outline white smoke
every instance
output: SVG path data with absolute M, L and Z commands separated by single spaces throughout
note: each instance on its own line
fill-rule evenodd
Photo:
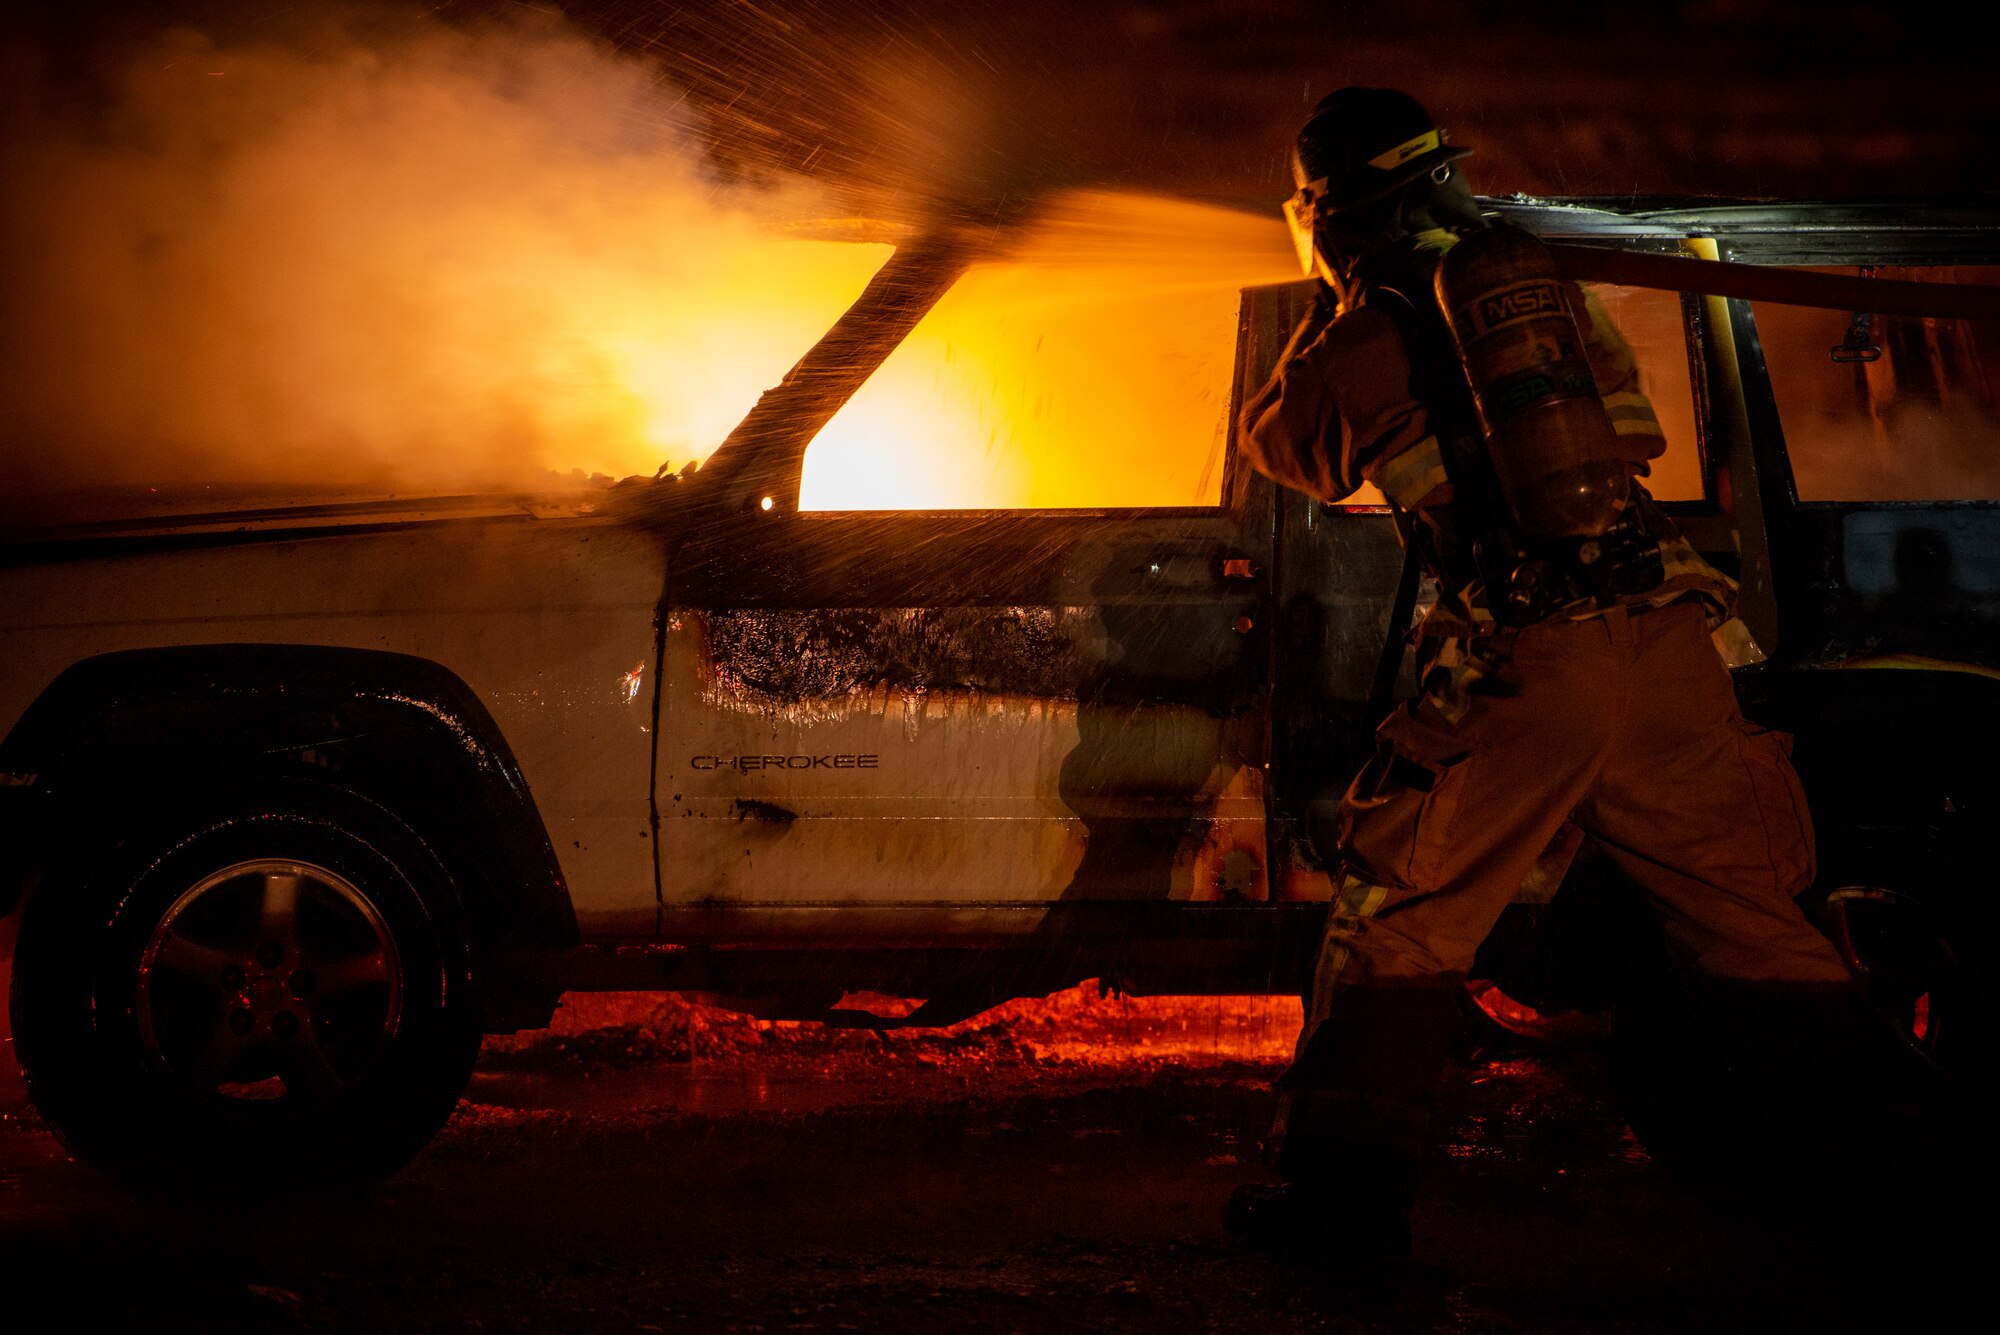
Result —
M 57 490 L 85 485 L 302 484 L 410 490 L 530 485 L 549 468 L 622 475 L 702 456 L 857 294 L 886 250 L 780 236 L 766 222 L 813 208 L 802 187 L 754 192 L 721 186 L 703 167 L 699 125 L 651 65 L 525 10 L 521 18 L 467 30 L 432 22 L 286 42 L 224 42 L 179 29 L 130 53 L 106 101 L 86 115 L 61 109 L 17 50 L 0 145 L 0 282 L 8 296 L 0 347 L 0 493 L 16 517 Z

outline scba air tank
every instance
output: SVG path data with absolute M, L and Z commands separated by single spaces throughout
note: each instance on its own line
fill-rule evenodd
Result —
M 1533 540 L 1596 537 L 1615 524 L 1628 493 L 1629 468 L 1619 457 L 1616 435 L 1596 386 L 1577 319 L 1549 251 L 1539 238 L 1522 229 L 1502 222 L 1464 237 L 1444 256 L 1435 278 L 1436 294 L 1470 381 L 1492 463 L 1504 496 L 1525 536 Z

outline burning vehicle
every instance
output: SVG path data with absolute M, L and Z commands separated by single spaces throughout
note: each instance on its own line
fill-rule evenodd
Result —
M 1273 280 L 1219 294 L 1087 288 L 964 232 L 904 237 L 847 311 L 699 467 L 577 496 L 469 495 L 165 513 L 14 533 L 0 553 L 1 909 L 22 913 L 11 1007 L 34 1102 L 77 1153 L 122 1175 L 300 1185 L 391 1171 L 427 1143 L 464 1089 L 481 1035 L 546 1025 L 564 990 L 698 991 L 767 1017 L 879 1026 L 937 1026 L 1095 977 L 1137 993 L 1294 994 L 1307 986 L 1329 895 L 1330 817 L 1388 701 L 1415 688 L 1398 643 L 1422 601 L 1379 496 L 1326 506 L 1254 476 L 1234 450 L 1235 404 L 1265 379 L 1312 288 Z M 1966 293 L 2000 274 L 2000 215 L 1990 208 L 1514 200 L 1492 208 L 1566 248 L 1633 343 L 1670 443 L 1650 486 L 1706 557 L 1738 578 L 1760 659 L 1738 671 L 1749 717 L 1792 734 L 1823 863 L 1812 910 L 1912 1046 L 1949 1079 L 1980 1051 L 1990 896 L 1974 833 L 1996 808 L 1991 756 L 2000 703 L 2000 326 L 1912 303 L 1911 279 Z M 1554 1033 L 1549 1014 L 1602 1011 L 1630 972 L 1571 884 L 1603 875 L 1585 848 L 1554 847 L 1483 957 L 1476 1004 L 1517 1033 Z M 1812 274 L 1765 301 L 1684 276 L 1689 259 Z M 862 991 L 922 1000 L 894 1018 L 849 1004 Z M 1022 308 L 1025 286 L 1062 299 Z

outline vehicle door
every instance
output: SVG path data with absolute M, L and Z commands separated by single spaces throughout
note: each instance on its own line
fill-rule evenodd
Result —
M 2000 327 L 1996 322 L 1731 302 L 1728 325 L 1742 365 L 1747 417 L 1756 437 L 1777 607 L 1777 653 L 1747 707 L 1755 719 L 1788 733 L 1817 836 L 1818 883 L 1804 903 L 1908 1049 L 1945 1079 L 1972 1086 L 1992 1052 L 1990 832 L 2000 799 L 1991 761 L 2000 737 Z M 1990 208 L 1939 206 L 1918 218 L 1851 205 L 1824 230 L 1805 225 L 1739 246 L 1741 257 L 1885 279 L 1993 286 L 2000 281 Z
M 859 942 L 878 926 L 896 940 L 1032 931 L 1055 902 L 1261 901 L 1267 896 L 1263 823 L 1272 489 L 1232 465 L 1238 294 L 1234 287 L 1165 293 L 1129 284 L 1024 299 L 1023 283 L 1048 277 L 974 264 L 941 299 L 748 511 L 693 531 L 673 559 L 665 606 L 657 785 L 665 930 L 688 939 L 796 930 L 812 914 Z

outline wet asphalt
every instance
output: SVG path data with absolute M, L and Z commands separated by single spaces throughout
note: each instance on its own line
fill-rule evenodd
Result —
M 969 1025 L 942 1035 L 844 1034 L 659 1008 L 490 1044 L 468 1096 L 434 1145 L 387 1184 L 288 1202 L 133 1200 L 72 1160 L 25 1103 L 15 1073 L 0 1077 L 0 1269 L 14 1330 L 607 1331 L 1488 1331 L 1873 1330 L 1933 1328 L 1971 1284 L 1959 1255 L 1976 1222 L 1869 1218 L 1740 1191 L 1656 1162 L 1624 1124 L 1600 1053 L 1467 1045 L 1452 1066 L 1441 1142 L 1415 1220 L 1417 1257 L 1404 1267 L 1355 1267 L 1307 1249 L 1276 1253 L 1227 1240 L 1218 1223 L 1230 1189 L 1253 1177 L 1287 1029 L 1283 1011 L 1249 1017 L 1222 1006 L 1206 1039 L 1207 1009 L 1172 1034 L 1091 1011 Z

